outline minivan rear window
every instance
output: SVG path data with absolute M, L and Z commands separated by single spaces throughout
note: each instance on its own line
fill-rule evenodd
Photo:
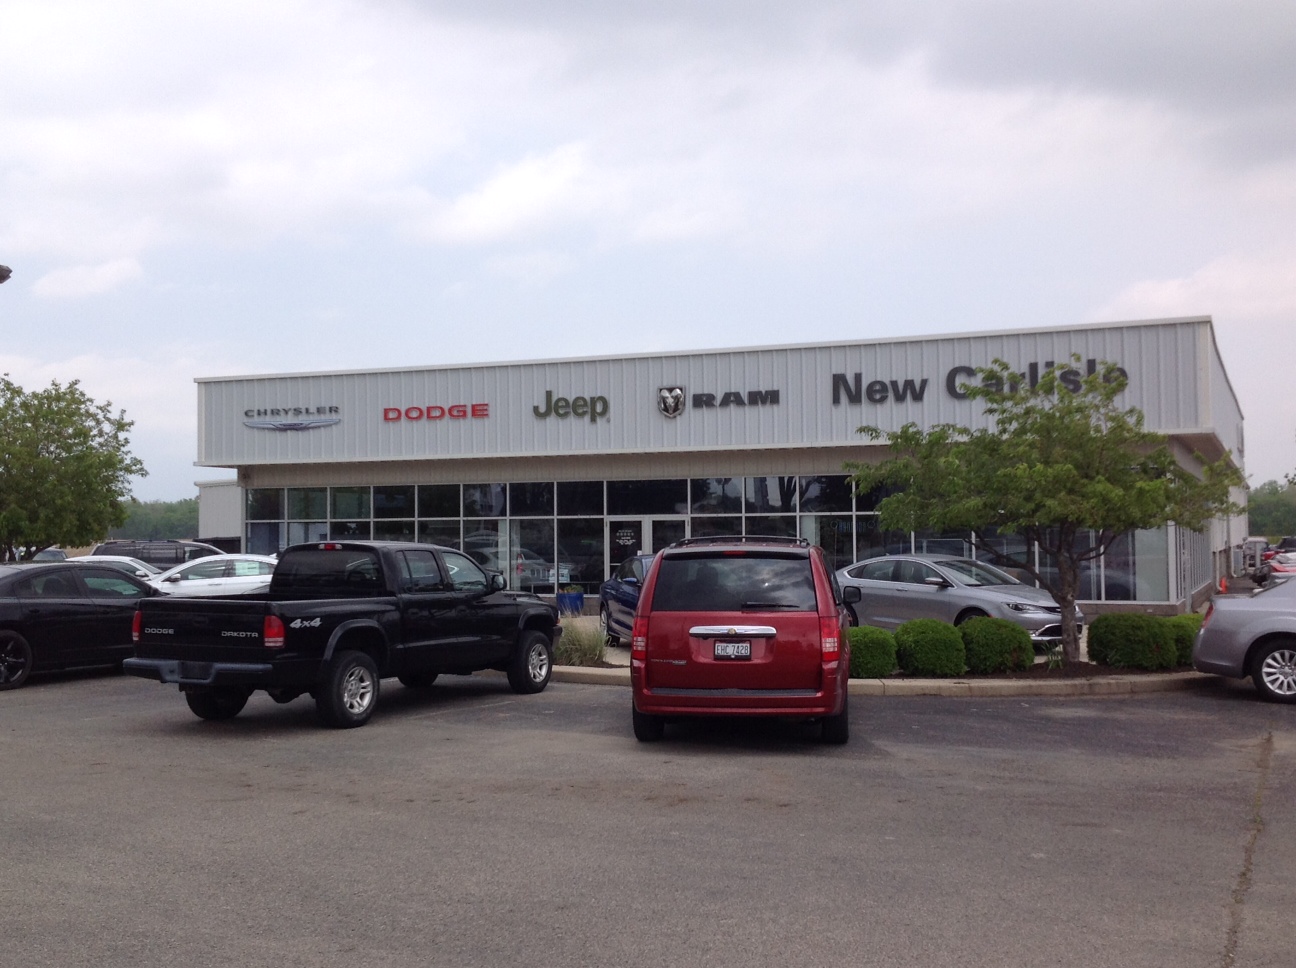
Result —
M 809 557 L 787 557 L 731 556 L 708 557 L 664 557 L 660 564 L 651 608 L 655 611 L 734 611 L 771 609 L 793 611 L 817 611 L 813 574 Z

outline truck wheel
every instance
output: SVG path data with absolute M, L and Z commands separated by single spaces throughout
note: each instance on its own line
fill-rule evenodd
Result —
M 371 658 L 363 652 L 347 651 L 335 656 L 317 697 L 317 714 L 324 725 L 336 728 L 352 728 L 364 725 L 371 716 L 378 702 L 379 682 L 376 666 Z
M 849 740 L 849 692 L 843 700 L 843 705 L 839 714 L 826 716 L 821 720 L 821 741 L 826 744 L 837 745 L 846 744 Z
M 510 686 L 515 692 L 523 694 L 539 693 L 547 686 L 552 672 L 552 647 L 549 637 L 543 632 L 532 630 L 523 633 L 519 645 L 507 671 L 507 676 Z
M 402 686 L 412 689 L 425 689 L 431 687 L 435 682 L 438 677 L 438 673 L 406 673 L 397 677 Z
M 33 663 L 33 654 L 30 646 L 22 636 L 12 632 L 0 633 L 0 690 L 14 689 L 23 685 L 30 674 Z
M 663 738 L 665 721 L 661 717 L 640 712 L 632 702 L 632 724 L 635 737 L 641 742 L 654 742 Z
M 203 719 L 215 721 L 231 719 L 238 715 L 245 706 L 250 694 L 249 690 L 233 687 L 185 691 L 185 696 L 188 706 L 194 714 Z

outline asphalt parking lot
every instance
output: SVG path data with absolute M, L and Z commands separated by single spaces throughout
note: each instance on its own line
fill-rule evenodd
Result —
M 41 680 L 0 697 L 0 899 L 5 915 L 0 966 L 626 966 L 1288 966 L 1296 962 L 1296 709 L 1260 703 L 1246 685 L 1218 682 L 1192 691 L 1108 699 L 855 698 L 850 746 L 823 748 L 798 724 L 685 724 L 651 747 L 632 739 L 627 688 L 556 683 L 539 696 L 514 696 L 499 678 L 449 678 L 422 696 L 385 681 L 380 709 L 367 727 L 343 732 L 317 728 L 309 699 L 278 707 L 259 693 L 236 721 L 209 724 L 193 717 L 174 689 L 123 677 L 87 675 Z

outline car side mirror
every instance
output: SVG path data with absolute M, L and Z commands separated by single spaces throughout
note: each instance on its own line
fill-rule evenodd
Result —
M 174 575 L 169 577 L 163 580 L 168 583 L 178 583 L 181 579 L 181 575 Z
M 950 582 L 943 578 L 938 576 L 932 576 L 924 579 L 924 584 L 935 587 L 942 588 L 952 587 Z
M 848 585 L 842 589 L 842 598 L 844 603 L 849 604 L 854 604 L 862 601 L 862 591 L 858 586 Z
M 491 572 L 490 577 L 489 584 L 491 591 L 500 591 L 505 590 L 507 586 L 503 574 L 496 572 Z

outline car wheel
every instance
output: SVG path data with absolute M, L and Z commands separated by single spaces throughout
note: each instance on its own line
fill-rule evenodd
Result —
M 958 615 L 954 623 L 956 626 L 961 625 L 973 618 L 987 617 L 987 613 L 978 609 L 968 609 Z
M 1284 640 L 1268 646 L 1254 658 L 1252 678 L 1261 696 L 1271 701 L 1287 703 L 1296 702 L 1296 641 Z
M 231 719 L 238 715 L 245 706 L 250 694 L 249 690 L 238 688 L 212 688 L 185 691 L 186 702 L 193 713 L 202 719 L 215 721 Z
M 654 742 L 662 739 L 664 732 L 664 722 L 663 717 L 642 713 L 632 703 L 632 724 L 635 737 L 641 742 Z
M 531 630 L 523 633 L 519 646 L 506 672 L 510 686 L 516 693 L 527 694 L 538 693 L 546 687 L 551 676 L 553 663 L 552 646 L 548 636 L 539 631 Z
M 821 721 L 821 741 L 826 744 L 837 745 L 842 745 L 847 743 L 849 739 L 849 691 L 843 699 L 842 709 L 838 714 L 823 717 Z
M 10 632 L 0 633 L 0 690 L 14 689 L 22 686 L 30 674 L 33 663 L 33 655 L 29 643 L 20 635 Z
M 609 617 L 606 607 L 601 607 L 599 614 L 599 626 L 600 634 L 606 647 L 618 647 L 621 643 L 620 637 L 610 631 L 609 624 Z
M 336 728 L 352 728 L 362 726 L 368 721 L 377 705 L 379 694 L 379 681 L 375 664 L 369 656 L 362 652 L 348 651 L 336 656 L 328 671 L 325 682 L 317 698 L 317 714 L 325 725 Z
M 409 673 L 398 676 L 398 680 L 402 686 L 412 689 L 425 689 L 430 687 L 434 684 L 438 677 L 438 673 Z

